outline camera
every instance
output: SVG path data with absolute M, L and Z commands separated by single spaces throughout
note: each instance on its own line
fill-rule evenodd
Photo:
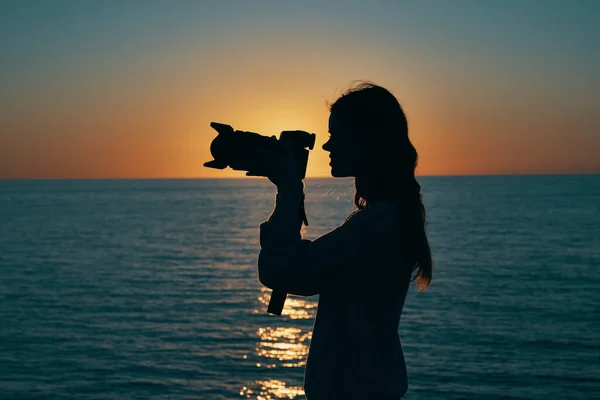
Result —
M 235 130 L 229 125 L 213 122 L 209 125 L 219 133 L 212 142 L 210 147 L 210 151 L 214 159 L 203 164 L 205 167 L 219 169 L 231 168 L 235 170 L 249 171 L 251 165 L 247 165 L 246 157 L 251 156 L 254 150 L 267 150 L 284 151 L 286 147 L 290 147 L 298 163 L 300 174 L 299 178 L 304 180 L 308 161 L 309 151 L 314 148 L 316 134 L 299 130 L 291 131 L 282 131 L 278 140 L 275 136 L 264 136 L 254 132 Z M 260 171 L 252 170 L 252 174 L 267 177 L 272 171 Z

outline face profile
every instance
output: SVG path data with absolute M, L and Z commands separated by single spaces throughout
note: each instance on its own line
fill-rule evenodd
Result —
M 331 173 L 333 177 L 349 177 L 356 176 L 361 164 L 361 153 L 360 148 L 357 144 L 355 137 L 352 133 L 351 127 L 343 120 L 339 113 L 331 112 L 329 119 L 329 132 L 330 136 L 327 142 L 323 144 L 322 148 L 330 153 L 330 159 Z

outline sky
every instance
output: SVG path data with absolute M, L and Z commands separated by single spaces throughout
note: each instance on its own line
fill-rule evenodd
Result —
M 202 163 L 211 160 L 210 145 L 217 133 L 209 126 L 212 121 L 228 124 L 236 129 L 278 136 L 282 130 L 304 130 L 318 135 L 309 159 L 307 177 L 329 177 L 328 153 L 320 148 L 327 139 L 328 110 L 325 102 L 334 100 L 356 80 L 369 80 L 390 90 L 402 104 L 409 121 L 409 135 L 420 156 L 417 175 L 600 173 L 600 1 L 454 1 L 234 1 L 58 1 L 0 0 L 0 179 L 93 178 L 211 178 L 244 177 L 243 171 L 207 169 Z

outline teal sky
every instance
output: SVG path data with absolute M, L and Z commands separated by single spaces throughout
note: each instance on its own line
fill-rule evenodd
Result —
M 600 1 L 441 1 L 338 2 L 244 1 L 203 2 L 199 1 L 0 1 L 0 178 L 213 176 L 203 166 L 213 134 L 208 126 L 212 120 L 233 124 L 237 129 L 252 130 L 305 129 L 326 135 L 327 113 L 322 106 L 355 79 L 370 79 L 392 90 L 408 111 L 412 138 L 421 154 L 421 174 L 600 172 L 600 105 Z M 327 176 L 324 154 L 313 155 L 308 173 L 314 176 Z

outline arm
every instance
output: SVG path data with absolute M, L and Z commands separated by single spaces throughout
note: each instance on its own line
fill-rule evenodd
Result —
M 278 186 L 278 192 L 276 196 L 275 208 L 269 219 L 260 225 L 260 233 L 259 240 L 261 248 L 268 246 L 277 246 L 291 242 L 296 242 L 301 240 L 301 236 L 300 232 L 302 225 L 302 221 L 298 216 L 298 212 L 303 195 L 303 185 L 302 181 L 297 181 L 288 185 Z M 317 294 L 311 283 L 296 282 L 292 285 L 285 288 L 278 285 L 272 285 L 269 280 L 269 276 L 265 278 L 264 270 L 260 266 L 259 260 L 259 279 L 264 286 L 287 293 L 304 296 L 311 296 Z
M 298 206 L 302 193 L 298 189 L 288 188 L 278 192 L 275 210 L 269 220 L 260 225 L 260 234 L 261 250 L 258 257 L 259 279 L 263 285 L 276 290 L 284 291 L 288 293 L 308 296 L 321 293 L 324 287 L 341 284 L 344 274 L 351 273 L 348 267 L 353 261 L 364 257 L 369 251 L 373 251 L 376 244 L 384 235 L 389 234 L 394 219 L 389 213 L 391 209 L 384 207 L 372 206 L 360 211 L 344 224 L 313 241 L 301 238 L 297 214 Z

